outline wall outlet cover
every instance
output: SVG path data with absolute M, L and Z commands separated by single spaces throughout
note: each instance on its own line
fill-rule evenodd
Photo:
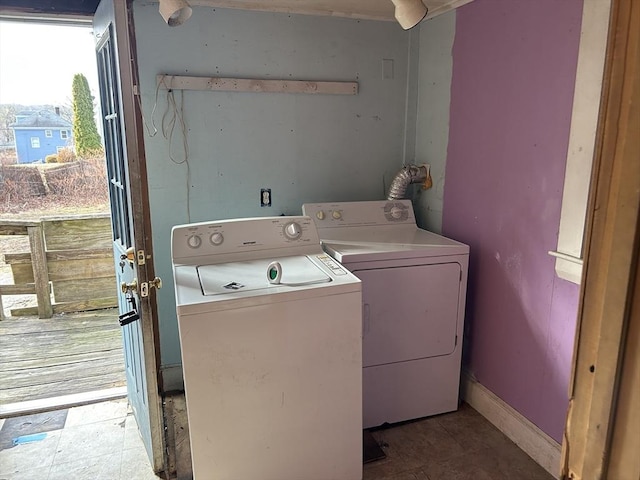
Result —
M 262 188 L 260 191 L 260 206 L 263 207 L 271 207 L 272 205 L 271 190 L 270 188 Z

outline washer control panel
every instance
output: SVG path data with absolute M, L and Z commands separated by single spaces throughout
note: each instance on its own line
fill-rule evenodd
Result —
M 299 216 L 281 216 L 206 222 L 177 226 L 172 229 L 172 258 L 188 258 L 212 255 L 229 254 L 282 248 L 286 249 L 297 246 L 314 245 L 320 246 L 320 242 L 315 224 L 309 217 Z
M 331 272 L 335 275 L 346 275 L 347 271 L 338 263 L 331 257 L 328 255 L 324 254 L 322 255 L 318 255 L 315 257 L 327 267 L 329 268 Z
M 301 238 L 303 233 L 302 227 L 297 221 L 292 221 L 288 223 L 283 227 L 283 232 L 286 238 L 290 240 L 297 240 Z
M 405 224 L 416 225 L 412 204 L 410 200 L 385 200 L 381 201 L 347 202 L 311 204 L 304 204 L 302 208 L 304 214 L 312 218 L 320 229 L 336 227 L 363 226 L 378 226 L 394 224 Z

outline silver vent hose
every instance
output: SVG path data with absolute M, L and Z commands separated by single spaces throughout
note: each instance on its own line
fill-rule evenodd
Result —
M 395 176 L 392 180 L 387 198 L 387 200 L 396 200 L 405 198 L 406 190 L 410 184 L 423 183 L 427 181 L 429 177 L 429 171 L 426 165 L 419 166 L 415 165 L 405 165 Z

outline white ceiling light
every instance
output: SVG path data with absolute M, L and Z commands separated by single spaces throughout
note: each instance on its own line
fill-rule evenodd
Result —
M 160 0 L 159 11 L 166 23 L 170 26 L 177 26 L 181 25 L 191 17 L 192 13 L 192 9 L 186 0 Z
M 407 30 L 415 26 L 423 20 L 427 14 L 428 9 L 421 0 L 392 0 L 395 6 L 395 18 L 404 30 Z

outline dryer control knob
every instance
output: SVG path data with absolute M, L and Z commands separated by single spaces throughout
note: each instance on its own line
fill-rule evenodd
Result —
M 403 209 L 402 209 L 398 207 L 394 206 L 390 211 L 391 216 L 395 219 L 399 219 L 402 217 L 403 213 Z
M 321 210 L 316 213 L 316 217 L 320 220 L 324 220 L 325 218 L 325 212 Z
M 188 246 L 195 249 L 200 247 L 201 243 L 201 239 L 200 236 L 196 235 L 192 235 L 187 238 L 187 242 Z
M 215 246 L 218 246 L 222 244 L 224 240 L 224 238 L 222 234 L 218 232 L 214 232 L 216 233 L 211 234 L 210 239 L 211 244 Z
M 342 212 L 337 210 L 334 210 L 332 213 L 332 217 L 337 220 L 342 218 Z

